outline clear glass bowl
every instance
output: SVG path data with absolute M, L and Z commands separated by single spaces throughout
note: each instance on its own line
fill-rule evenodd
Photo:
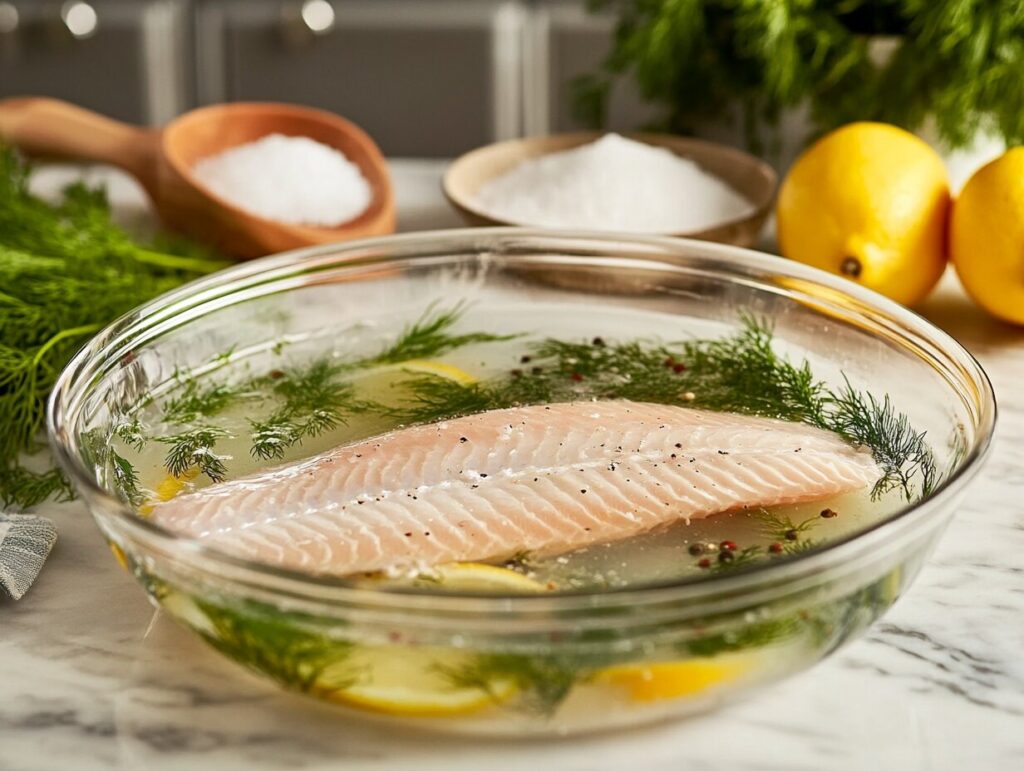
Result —
M 978 363 L 953 339 L 911 312 L 849 282 L 772 256 L 702 242 L 501 229 L 476 229 L 393 237 L 291 253 L 247 263 L 169 293 L 110 325 L 78 354 L 60 378 L 50 404 L 48 428 L 53 449 L 117 555 L 161 607 L 229 657 L 290 687 L 334 702 L 354 713 L 446 731 L 494 734 L 540 734 L 598 730 L 699 712 L 812 665 L 863 630 L 886 610 L 912 581 L 984 458 L 996 417 L 992 389 Z M 421 300 L 425 288 L 480 297 L 496 291 L 529 303 L 574 302 L 675 314 L 684 324 L 729 332 L 744 312 L 772 320 L 778 342 L 796 348 L 818 370 L 844 373 L 891 397 L 932 440 L 939 462 L 955 470 L 931 495 L 858 534 L 802 556 L 711 578 L 619 590 L 511 596 L 369 589 L 343 579 L 314 577 L 248 562 L 211 550 L 142 519 L 114 493 L 112 472 L 91 449 L 96 437 L 108 437 L 117 418 L 169 382 L 177 368 L 200 369 L 227 347 L 242 355 L 267 349 L 275 339 L 325 335 L 363 318 L 386 318 Z M 376 678 L 395 698 L 367 699 L 365 686 Z M 410 698 L 400 687 L 429 689 L 446 675 L 428 700 Z

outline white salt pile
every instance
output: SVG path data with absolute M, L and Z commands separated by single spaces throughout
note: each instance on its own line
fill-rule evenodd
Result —
M 755 207 L 721 180 L 703 171 L 698 165 L 669 151 L 609 133 L 596 141 L 580 147 L 525 161 L 510 171 L 484 184 L 476 195 L 476 207 L 493 218 L 521 225 L 627 231 L 642 233 L 677 233 L 696 231 L 751 214 Z
M 285 223 L 324 227 L 338 226 L 356 217 L 369 207 L 372 195 L 370 186 L 357 167 L 339 151 L 309 138 L 271 134 L 253 142 L 234 147 L 219 154 L 202 159 L 195 164 L 193 172 L 200 182 L 227 201 L 253 215 Z

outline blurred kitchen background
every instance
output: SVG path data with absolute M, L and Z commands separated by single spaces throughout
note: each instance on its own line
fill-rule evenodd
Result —
M 364 126 L 388 156 L 449 157 L 495 140 L 582 128 L 575 112 L 572 84 L 579 76 L 596 71 L 610 48 L 614 21 L 609 14 L 588 12 L 585 0 L 77 0 L 0 0 L 0 98 L 26 94 L 56 96 L 130 122 L 161 124 L 191 107 L 223 101 L 263 100 L 295 102 L 332 110 Z M 608 128 L 623 129 L 642 127 L 650 112 L 626 81 L 616 88 L 608 105 Z

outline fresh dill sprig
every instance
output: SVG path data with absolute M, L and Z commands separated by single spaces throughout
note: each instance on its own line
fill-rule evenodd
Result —
M 766 537 L 779 542 L 798 540 L 802 535 L 811 531 L 822 521 L 821 516 L 813 516 L 796 523 L 787 515 L 783 515 L 763 509 L 755 515 L 760 523 L 760 532 Z
M 796 366 L 773 350 L 773 329 L 764 321 L 745 315 L 742 328 L 735 335 L 715 340 L 686 342 L 679 360 L 685 368 L 682 374 L 695 398 L 691 405 L 711 410 L 736 412 L 820 425 L 827 393 L 825 385 L 815 379 L 807 362 Z
M 905 414 L 897 413 L 887 394 L 880 401 L 871 394 L 856 391 L 848 382 L 829 398 L 829 412 L 824 425 L 852 443 L 868 447 L 884 473 L 876 484 L 872 494 L 876 498 L 894 489 L 900 489 L 908 503 L 914 497 L 913 478 L 919 476 L 919 491 L 926 496 L 936 485 L 937 471 L 933 452 L 927 444 L 925 433 L 916 431 Z
M 807 537 L 824 519 L 819 515 L 810 516 L 798 522 L 794 522 L 791 517 L 762 509 L 756 515 L 760 522 L 760 532 L 764 537 L 772 539 L 778 550 L 773 556 L 790 556 L 813 550 L 821 545 L 820 540 Z
M 133 465 L 126 459 L 111 448 L 110 453 L 111 465 L 114 483 L 117 489 L 122 492 L 128 502 L 133 506 L 137 507 L 141 505 L 145 498 L 139 487 L 138 475 Z
M 170 447 L 166 454 L 164 464 L 168 473 L 173 476 L 181 476 L 194 468 L 216 482 L 223 481 L 227 472 L 223 457 L 216 454 L 214 448 L 218 441 L 228 436 L 228 431 L 214 426 L 202 426 L 172 436 L 160 437 L 155 440 Z
M 472 344 L 502 341 L 513 339 L 517 335 L 497 335 L 486 333 L 478 333 L 452 334 L 451 330 L 465 312 L 465 305 L 460 303 L 449 309 L 439 311 L 429 308 L 419 320 L 407 326 L 395 341 L 381 352 L 359 362 L 359 366 L 370 366 L 388 364 L 396 364 L 419 359 L 433 358 L 461 347 Z
M 23 508 L 35 506 L 47 500 L 67 501 L 74 499 L 74 492 L 65 476 L 56 468 L 51 468 L 41 472 L 33 471 L 21 465 L 0 466 L 0 501 L 4 506 L 13 505 Z
M 725 632 L 709 634 L 688 639 L 679 645 L 681 652 L 692 656 L 707 657 L 749 649 L 761 648 L 781 641 L 798 634 L 807 621 L 797 613 L 746 625 L 738 629 L 731 628 Z
M 69 488 L 59 473 L 25 471 L 21 455 L 37 451 L 47 397 L 62 367 L 92 335 L 121 314 L 161 293 L 226 265 L 179 245 L 171 247 L 180 254 L 153 251 L 138 244 L 112 222 L 104 193 L 78 184 L 68 188 L 60 202 L 52 204 L 32 196 L 28 190 L 29 168 L 8 148 L 0 147 L 0 426 L 0 499 L 24 509 L 52 495 L 67 496 Z
M 497 699 L 495 687 L 503 683 L 512 683 L 519 693 L 519 704 L 527 711 L 546 716 L 553 714 L 575 685 L 591 677 L 600 667 L 613 663 L 617 656 L 606 651 L 602 655 L 582 654 L 577 657 L 570 653 L 552 654 L 487 653 L 478 655 L 468 662 L 457 666 L 438 666 L 437 671 L 455 688 L 475 688 Z
M 269 676 L 286 687 L 303 692 L 325 692 L 343 689 L 355 683 L 356 678 L 352 673 L 338 674 L 337 669 L 346 663 L 355 647 L 353 643 L 305 628 L 302 618 L 294 614 L 285 614 L 274 608 L 250 600 L 239 610 L 225 608 L 196 598 L 195 603 L 210 622 L 213 631 L 200 631 L 209 644 L 244 666 Z M 310 618 L 309 623 L 316 623 L 316 619 Z
M 283 458 L 287 449 L 309 438 L 316 437 L 345 423 L 351 415 L 367 411 L 373 406 L 368 402 L 356 398 L 354 386 L 338 379 L 344 369 L 343 365 L 320 359 L 306 368 L 277 372 L 272 392 L 284 403 L 267 418 L 250 421 L 252 436 L 251 455 L 264 460 Z
M 230 405 L 245 397 L 256 397 L 250 384 L 231 385 L 217 382 L 204 385 L 192 377 L 181 377 L 181 387 L 163 406 L 163 420 L 168 423 L 181 425 L 191 423 L 201 418 L 214 417 Z
M 473 414 L 506 406 L 500 400 L 492 385 L 481 383 L 461 383 L 434 374 L 421 374 L 403 381 L 403 389 L 409 394 L 403 404 L 390 410 L 391 415 L 403 423 L 410 424 L 432 423 L 445 418 Z
M 134 416 L 131 421 L 120 423 L 114 430 L 114 434 L 120 438 L 126 445 L 138 452 L 142 451 L 147 441 L 141 421 L 138 416 Z

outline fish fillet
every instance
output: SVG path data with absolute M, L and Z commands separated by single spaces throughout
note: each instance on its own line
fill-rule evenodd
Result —
M 725 511 L 823 498 L 872 484 L 880 474 L 869 453 L 851 446 L 835 435 L 803 424 L 622 400 L 542 405 L 498 410 L 402 430 L 332 450 L 309 459 L 217 484 L 155 506 L 152 516 L 156 523 L 232 554 L 280 566 L 317 573 L 342 575 L 400 566 L 498 558 L 523 550 L 547 555 L 628 537 L 677 521 L 697 519 Z

